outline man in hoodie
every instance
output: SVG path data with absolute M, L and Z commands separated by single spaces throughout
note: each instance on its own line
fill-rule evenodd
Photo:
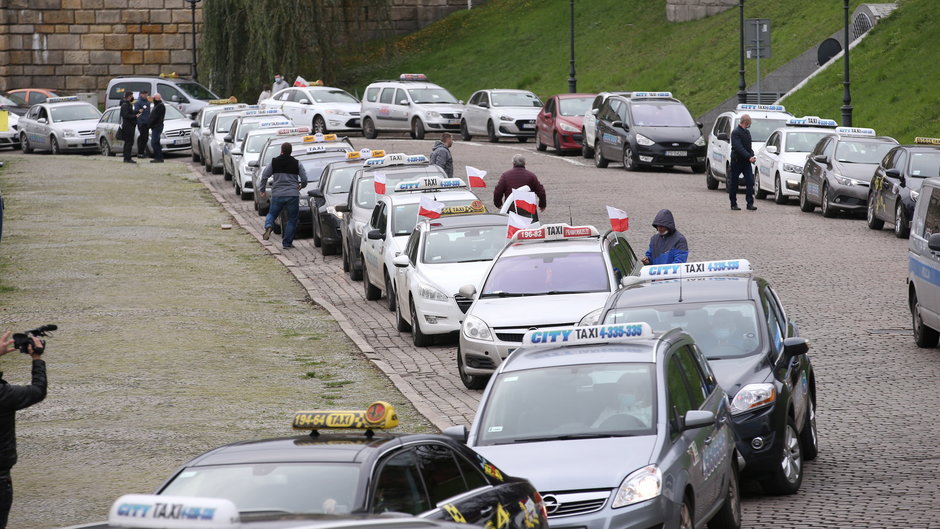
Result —
M 667 209 L 661 209 L 651 225 L 658 231 L 651 238 L 649 247 L 642 261 L 643 265 L 682 263 L 687 262 L 689 252 L 686 238 L 676 230 L 673 214 Z
M 439 140 L 435 143 L 430 156 L 430 163 L 440 166 L 444 171 L 448 178 L 453 178 L 453 161 L 452 156 L 449 150 L 453 143 L 452 135 L 448 132 L 444 132 Z
M 265 228 L 263 239 L 268 240 L 282 209 L 286 209 L 287 219 L 286 225 L 282 227 L 282 245 L 284 249 L 294 248 L 292 244 L 299 215 L 299 191 L 306 186 L 308 181 L 304 167 L 292 155 L 292 145 L 284 142 L 281 146 L 281 154 L 273 159 L 263 171 L 257 192 L 264 198 L 268 178 L 272 180 L 272 186 L 269 212 L 265 220 Z

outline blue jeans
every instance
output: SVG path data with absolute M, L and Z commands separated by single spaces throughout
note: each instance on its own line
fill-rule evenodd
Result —
M 163 160 L 162 146 L 160 142 L 163 129 L 163 124 L 161 124 L 151 127 L 150 131 L 151 133 L 151 150 L 153 154 L 153 158 L 156 160 Z
M 294 234 L 299 217 L 299 196 L 272 196 L 270 200 L 270 208 L 265 220 L 265 228 L 273 228 L 276 220 L 279 217 L 281 210 L 286 208 L 286 213 L 287 219 L 286 226 L 282 226 L 282 240 L 283 246 L 287 247 L 291 246 L 294 238 Z

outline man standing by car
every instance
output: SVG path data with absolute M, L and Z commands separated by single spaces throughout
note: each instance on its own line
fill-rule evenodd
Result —
M 444 132 L 439 140 L 435 143 L 430 156 L 430 162 L 442 168 L 448 178 L 453 178 L 453 161 L 452 156 L 449 150 L 453 143 L 452 135 L 448 132 Z
M 289 88 L 290 85 L 287 83 L 279 73 L 276 73 L 274 77 L 274 83 L 271 91 L 272 95 L 275 94 L 284 89 Z
M 739 175 L 743 175 L 745 183 L 747 210 L 757 210 L 753 203 L 753 194 L 754 178 L 751 164 L 756 160 L 752 147 L 750 131 L 751 117 L 747 114 L 741 115 L 739 126 L 735 128 L 731 135 L 731 155 L 730 176 L 726 184 L 729 193 L 731 210 L 741 210 L 737 205 L 737 190 Z
M 520 154 L 515 154 L 512 159 L 513 168 L 503 173 L 500 178 L 494 190 L 494 205 L 498 208 L 502 207 L 504 200 L 511 195 L 513 190 L 526 186 L 538 197 L 538 210 L 543 212 L 546 207 L 546 196 L 544 188 L 535 174 L 529 171 L 525 167 L 526 161 L 524 156 Z M 538 221 L 537 215 L 532 215 L 533 221 Z M 516 211 L 511 206 L 510 211 Z
M 140 90 L 138 98 L 134 106 L 134 110 L 137 118 L 137 128 L 139 132 L 137 143 L 138 158 L 142 158 L 146 157 L 146 146 L 148 141 L 150 128 L 149 125 L 151 106 L 151 102 L 149 99 L 149 92 L 146 90 Z
M 121 104 L 120 109 L 121 125 L 120 129 L 121 133 L 120 138 L 123 142 L 123 163 L 137 163 L 132 157 L 134 135 L 137 119 L 134 109 L 131 103 L 133 96 L 133 92 L 125 92 Z
M 273 159 L 269 165 L 265 167 L 257 190 L 263 198 L 269 177 L 272 182 L 272 187 L 269 212 L 265 220 L 265 228 L 263 239 L 268 240 L 282 209 L 286 209 L 287 220 L 286 225 L 282 226 L 282 245 L 284 249 L 293 248 L 292 242 L 299 215 L 299 190 L 307 186 L 307 177 L 304 167 L 291 155 L 292 147 L 290 143 L 282 143 L 281 148 L 281 154 Z
M 150 114 L 149 125 L 151 132 L 151 149 L 154 158 L 150 163 L 163 163 L 164 161 L 162 150 L 162 146 L 160 142 L 163 130 L 166 110 L 162 98 L 161 94 L 157 93 L 153 97 L 153 107 Z

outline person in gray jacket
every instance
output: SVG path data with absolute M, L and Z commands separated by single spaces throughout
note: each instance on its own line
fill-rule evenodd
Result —
M 268 180 L 272 182 L 270 206 L 265 222 L 264 240 L 268 240 L 282 209 L 286 209 L 287 220 L 282 233 L 282 245 L 284 249 L 293 248 L 292 244 L 299 215 L 299 191 L 307 185 L 308 180 L 303 166 L 291 155 L 292 145 L 284 142 L 281 146 L 281 154 L 273 159 L 263 171 L 258 190 L 263 198 Z
M 435 143 L 430 156 L 430 163 L 440 166 L 444 171 L 448 178 L 453 178 L 453 161 L 452 156 L 449 150 L 453 143 L 452 135 L 448 132 L 444 132 L 440 140 Z

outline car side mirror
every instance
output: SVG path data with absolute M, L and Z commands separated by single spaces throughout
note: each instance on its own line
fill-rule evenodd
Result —
M 47 119 L 45 118 L 39 118 L 37 121 L 38 123 L 45 124 L 47 123 Z
M 407 100 L 401 100 L 397 103 L 400 105 L 409 105 L 409 101 Z
M 824 154 L 819 154 L 812 156 L 812 159 L 817 162 L 821 163 L 828 164 L 828 157 Z
M 730 139 L 728 134 L 723 132 L 716 135 L 716 139 L 720 141 L 728 142 Z
M 305 105 L 309 105 L 310 103 L 310 101 L 308 99 L 304 98 L 300 100 L 299 103 Z
M 260 165 L 259 161 L 255 160 L 254 160 L 248 163 L 249 168 L 250 167 L 258 168 Z
M 231 135 L 226 135 L 223 139 L 224 142 L 227 143 L 233 143 L 234 140 L 233 139 Z
M 210 135 L 210 130 L 206 128 L 203 128 L 201 131 L 202 135 L 206 136 Z
M 367 237 L 368 239 L 373 240 L 379 240 L 384 239 L 384 235 L 382 233 L 379 229 L 373 229 L 368 232 Z
M 616 121 L 611 122 L 611 127 L 619 128 L 623 128 L 623 122 L 618 120 Z
M 459 288 L 458 293 L 465 298 L 469 299 L 473 299 L 477 292 L 475 285 L 471 284 L 467 284 Z
M 784 355 L 788 358 L 793 358 L 807 353 L 809 348 L 807 340 L 801 337 L 792 337 L 784 339 Z
M 400 268 L 404 268 L 410 265 L 410 260 L 408 256 L 404 254 L 399 254 L 393 258 L 393 265 Z
M 485 102 L 481 102 L 480 104 L 479 102 L 479 107 L 484 108 L 489 108 L 489 104 Z
M 704 410 L 691 410 L 687 411 L 683 420 L 682 431 L 700 428 L 708 426 L 714 425 L 716 421 L 716 417 L 713 412 Z
M 766 146 L 765 149 L 768 153 L 773 154 L 778 154 L 778 148 L 775 146 Z
M 308 191 L 308 196 L 318 198 L 323 198 L 323 193 L 321 189 L 317 188 Z
M 595 108 L 590 111 L 591 115 L 596 116 L 599 112 L 599 108 Z
M 933 251 L 940 251 L 940 233 L 932 234 L 928 240 L 928 248 Z
M 696 125 L 699 129 L 702 129 L 703 127 L 703 123 L 701 122 L 697 122 Z
M 198 122 L 196 121 L 192 121 L 191 123 L 191 127 L 199 128 L 200 126 Z
M 174 102 L 178 102 L 180 101 L 180 97 L 177 95 L 173 95 L 172 94 L 171 99 Z
M 242 153 L 241 149 L 239 148 L 233 148 L 230 152 L 231 155 L 241 155 Z
M 334 207 L 334 208 L 336 212 L 343 213 L 349 213 L 350 209 L 348 204 L 339 204 Z
M 457 426 L 453 426 L 446 428 L 442 431 L 442 434 L 462 444 L 466 444 L 468 437 L 469 432 L 465 426 L 461 425 Z

